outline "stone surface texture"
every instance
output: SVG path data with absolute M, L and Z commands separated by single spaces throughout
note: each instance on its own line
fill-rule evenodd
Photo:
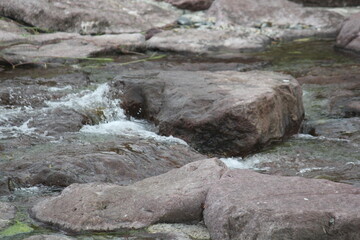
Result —
M 340 31 L 339 35 L 337 36 L 336 45 L 337 47 L 348 50 L 353 51 L 360 53 L 360 13 L 358 13 L 351 16 L 345 20 Z
M 15 207 L 9 204 L 10 203 L 0 202 L 0 230 L 1 230 L 8 226 L 15 217 L 16 212 Z
M 11 1 L 0 1 L 0 15 L 49 31 L 75 32 L 85 34 L 102 34 L 106 33 L 110 34 L 127 33 L 142 32 L 154 27 L 161 27 L 175 21 L 180 13 L 175 8 L 168 4 L 160 4 L 155 1 L 147 1 L 133 0 L 135 1 L 119 0 L 115 1 L 111 0 L 97 0 L 93 1 L 79 0 L 75 1 L 59 0 L 48 1 L 44 0 L 31 0 L 24 2 L 20 0 L 15 0 Z
M 331 240 L 360 239 L 360 212 L 359 207 L 360 189 L 349 185 L 336 183 L 325 180 L 317 180 L 294 177 L 285 177 L 264 175 L 247 170 L 230 170 L 225 173 L 221 179 L 210 189 L 205 204 L 204 219 L 213 240 L 244 239 L 256 239 L 260 240 L 271 239 L 275 240 L 286 239 L 298 240 L 302 239 L 317 240 Z
M 237 30 L 193 29 L 174 29 L 176 30 L 164 31 L 154 36 L 146 42 L 147 47 L 151 49 L 158 49 L 168 51 L 199 53 L 236 52 L 257 51 L 265 48 L 270 42 L 270 38 L 259 34 L 254 31 L 242 30 Z
M 122 228 L 142 228 L 155 223 L 163 223 L 200 221 L 202 218 L 203 205 L 208 190 L 215 182 L 219 180 L 223 173 L 227 168 L 222 162 L 217 159 L 207 159 L 188 164 L 181 168 L 173 170 L 158 176 L 149 178 L 126 187 L 117 185 L 100 183 L 82 184 L 74 184 L 65 189 L 60 196 L 44 200 L 35 205 L 32 210 L 34 217 L 41 221 L 56 225 L 62 228 L 75 231 L 94 230 L 112 230 Z
M 297 4 L 286 0 L 274 0 L 270 2 L 265 0 L 251 1 L 253 0 L 244 0 L 240 1 L 234 0 L 219 0 L 214 2 L 208 12 L 208 16 L 216 19 L 217 24 L 244 25 L 252 26 L 261 23 L 268 22 L 272 25 L 281 25 L 283 26 L 290 25 L 294 26 L 298 24 L 309 27 L 320 28 L 330 28 L 337 29 L 341 23 L 343 17 L 336 13 L 318 9 L 310 9 L 304 8 Z
M 193 11 L 205 10 L 209 8 L 214 0 L 161 0 L 167 2 L 178 8 L 183 9 L 185 9 Z M 160 0 L 155 0 L 158 1 L 162 1 Z
M 340 7 L 359 6 L 360 4 L 360 2 L 357 0 L 291 0 L 291 1 L 299 3 L 301 3 L 305 6 L 311 6 L 330 7 Z
M 115 85 L 121 91 L 122 105 L 127 113 L 135 117 L 148 119 L 158 125 L 160 134 L 176 136 L 183 139 L 196 149 L 202 152 L 229 155 L 245 155 L 271 143 L 280 140 L 297 132 L 304 115 L 301 89 L 297 81 L 290 76 L 271 72 L 251 71 L 242 73 L 229 71 L 225 72 L 175 72 L 132 73 L 120 75 Z

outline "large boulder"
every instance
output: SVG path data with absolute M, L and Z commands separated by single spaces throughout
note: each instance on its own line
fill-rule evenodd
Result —
M 8 203 L 2 202 L 0 202 L 0 231 L 9 225 L 11 222 L 15 217 L 15 215 L 16 211 L 14 206 Z
M 247 170 L 232 170 L 225 173 L 221 179 L 209 191 L 205 204 L 204 219 L 213 240 L 248 239 L 255 239 L 262 240 L 271 239 L 275 240 L 286 239 L 298 240 L 302 239 L 317 240 L 335 240 L 360 239 L 360 208 L 359 204 L 360 198 L 360 189 L 349 185 L 336 183 L 325 180 L 318 180 L 293 177 L 285 177 L 264 175 Z
M 143 1 L 137 0 L 133 1 L 121 0 L 116 1 L 108 0 L 99 0 L 93 1 L 79 0 L 75 1 L 57 0 L 52 1 L 40 0 L 31 0 L 24 2 L 20 0 L 4 1 L 0 2 L 0 15 L 37 27 L 45 31 L 53 31 L 76 32 L 84 34 L 127 33 L 142 32 L 154 27 L 161 27 L 175 21 L 180 14 L 173 6 L 166 4 L 159 4 L 154 1 Z
M 158 125 L 160 134 L 180 137 L 201 152 L 229 155 L 245 155 L 271 143 L 287 137 L 297 132 L 302 121 L 304 113 L 302 103 L 302 91 L 296 80 L 290 76 L 273 72 L 253 71 L 240 73 L 231 71 L 225 72 L 172 72 L 150 72 L 146 74 L 136 72 L 120 75 L 115 85 L 121 91 L 122 105 L 127 113 L 135 117 L 147 119 L 154 122 Z
M 74 139 L 62 132 L 62 137 L 69 143 L 59 142 L 45 142 L 36 144 L 33 138 L 29 138 L 23 137 L 21 142 L 15 141 L 14 143 L 10 141 L 3 152 L 4 159 L 11 156 L 12 161 L 0 161 L 0 168 L 5 176 L 10 177 L 20 185 L 35 185 L 40 184 L 48 186 L 56 186 L 65 187 L 73 183 L 100 182 L 108 182 L 126 185 L 143 179 L 147 177 L 158 175 L 199 159 L 203 159 L 204 156 L 195 152 L 185 145 L 168 142 L 161 142 L 150 139 L 142 139 L 139 137 L 119 137 L 109 136 L 95 140 L 87 141 L 85 137 L 81 141 Z M 18 143 L 22 147 L 30 143 L 33 150 L 24 150 L 16 151 L 14 149 Z
M 337 32 L 344 17 L 334 12 L 318 9 L 310 9 L 301 7 L 300 5 L 286 0 L 274 0 L 270 2 L 265 0 L 260 0 L 256 1 L 250 0 L 244 0 L 240 1 L 234 0 L 216 0 L 211 6 L 208 12 L 208 17 L 217 19 L 215 24 L 225 26 L 231 25 L 238 26 L 246 26 L 259 27 L 266 26 L 277 33 L 271 33 L 273 38 L 292 38 L 288 35 L 294 35 L 293 38 L 304 36 L 329 35 L 336 35 Z M 292 31 L 287 31 L 285 36 L 284 34 L 284 30 L 289 29 Z M 269 34 L 265 30 L 265 34 Z
M 164 31 L 154 36 L 146 42 L 148 48 L 157 49 L 168 51 L 186 52 L 195 53 L 222 53 L 227 52 L 238 53 L 248 51 L 256 51 L 264 49 L 271 41 L 270 38 L 249 29 L 236 30 L 194 29 L 176 29 L 174 30 Z
M 129 186 L 124 187 L 119 185 L 95 183 L 87 184 L 74 184 L 65 189 L 60 196 L 44 200 L 35 205 L 32 209 L 33 216 L 41 221 L 56 225 L 62 228 L 74 231 L 95 230 L 111 230 L 123 228 L 142 228 L 155 223 L 192 222 L 202 220 L 203 205 L 208 190 L 215 182 L 219 180 L 226 168 L 224 164 L 217 159 L 208 159 L 188 164 L 183 167 L 155 177 L 148 178 Z
M 357 13 L 345 20 L 340 31 L 340 32 L 337 37 L 336 43 L 336 47 L 340 48 L 357 52 L 360 52 L 360 13 Z
M 158 1 L 164 1 L 169 3 L 181 9 L 186 9 L 194 11 L 205 10 L 209 8 L 214 0 L 155 0 Z

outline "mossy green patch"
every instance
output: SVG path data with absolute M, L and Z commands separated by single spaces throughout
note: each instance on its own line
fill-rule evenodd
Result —
M 22 222 L 17 222 L 11 226 L 0 232 L 0 237 L 8 237 L 20 234 L 32 232 L 34 229 L 32 228 L 26 224 Z

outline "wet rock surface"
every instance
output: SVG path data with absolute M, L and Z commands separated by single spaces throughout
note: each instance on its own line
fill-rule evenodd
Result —
M 220 161 L 216 159 L 207 159 L 188 164 L 181 168 L 173 170 L 161 175 L 143 180 L 131 185 L 124 187 L 117 185 L 94 183 L 84 185 L 78 184 L 74 184 L 65 189 L 60 196 L 50 199 L 45 200 L 35 205 L 32 210 L 34 217 L 44 222 L 54 224 L 62 228 L 75 231 L 98 230 L 112 230 L 122 228 L 142 228 L 154 223 L 163 222 L 192 222 L 200 221 L 202 217 L 203 204 L 208 190 L 221 176 L 227 167 Z
M 360 39 L 359 35 L 360 31 L 360 13 L 351 16 L 347 19 L 346 19 L 342 25 L 340 32 L 337 38 L 336 46 L 343 49 L 353 51 L 359 53 L 360 51 Z
M 232 170 L 225 173 L 221 179 L 210 189 L 205 203 L 204 218 L 212 239 L 243 239 L 248 238 L 267 239 L 357 239 L 360 235 L 358 227 L 360 219 L 357 209 L 360 196 L 360 189 L 344 184 L 339 184 L 324 180 L 317 180 L 300 178 L 263 175 L 246 170 Z
M 0 230 L 1 230 L 8 226 L 15 217 L 15 213 L 16 213 L 15 207 L 8 203 L 2 202 L 0 202 Z
M 172 135 L 183 139 L 202 152 L 230 155 L 245 155 L 263 146 L 275 141 L 296 133 L 303 118 L 303 110 L 300 89 L 297 82 L 289 76 L 268 72 L 254 71 L 245 73 L 229 72 L 218 72 L 214 73 L 206 72 L 157 72 L 144 75 L 131 74 L 117 77 L 120 81 L 115 84 L 123 91 L 123 101 L 122 105 L 127 113 L 133 116 L 148 119 L 158 125 L 160 134 Z

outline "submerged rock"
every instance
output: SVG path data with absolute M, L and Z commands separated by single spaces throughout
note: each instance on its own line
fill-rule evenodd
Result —
M 148 178 L 126 187 L 112 184 L 90 183 L 92 184 L 74 184 L 65 189 L 60 196 L 44 200 L 35 205 L 32 209 L 33 216 L 41 221 L 59 226 L 64 229 L 75 231 L 98 230 L 106 231 L 124 228 L 142 228 L 158 222 L 167 223 L 195 222 L 200 221 L 202 217 L 203 205 L 208 190 L 221 176 L 227 167 L 220 161 L 216 159 L 208 159 L 188 164 L 183 167 L 155 177 Z
M 309 239 L 314 240 L 325 239 L 329 240 L 356 239 L 360 238 L 360 218 L 359 211 L 360 189 L 349 185 L 335 183 L 325 180 L 318 180 L 293 177 L 285 177 L 264 175 L 245 170 L 230 170 L 225 173 L 220 180 L 210 189 L 205 203 L 204 216 L 205 223 L 209 230 L 213 240 L 238 239 L 294 239 Z
M 8 203 L 2 202 L 0 202 L 0 231 L 9 225 L 14 218 L 15 218 L 15 214 L 16 212 L 15 207 Z
M 158 124 L 160 134 L 180 137 L 201 152 L 228 155 L 245 155 L 271 143 L 287 137 L 297 132 L 304 115 L 302 103 L 302 93 L 298 82 L 290 76 L 271 72 L 253 71 L 241 73 L 237 72 L 155 72 L 146 74 L 138 73 L 125 74 L 116 78 L 120 80 L 114 86 L 123 92 L 119 95 L 123 101 L 123 107 L 128 114 L 140 118 L 145 118 Z
M 108 0 L 96 0 L 92 1 L 80 0 L 74 1 L 56 0 L 51 2 L 44 0 L 30 0 L 25 3 L 20 0 L 15 0 L 11 1 L 4 1 L 0 2 L 0 15 L 34 26 L 44 31 L 52 31 L 75 32 L 85 34 L 112 34 L 142 32 L 155 27 L 161 27 L 176 21 L 181 12 L 166 4 L 158 4 L 154 1 L 141 1 L 137 0 L 133 1 L 121 0 L 116 1 Z
M 360 13 L 357 13 L 346 19 L 343 24 L 339 34 L 338 34 L 336 43 L 336 47 L 360 53 Z

